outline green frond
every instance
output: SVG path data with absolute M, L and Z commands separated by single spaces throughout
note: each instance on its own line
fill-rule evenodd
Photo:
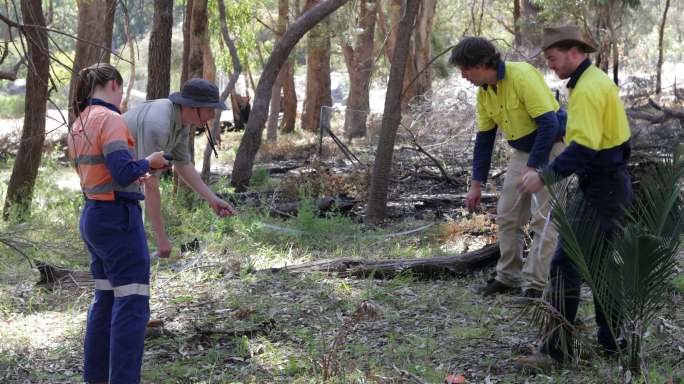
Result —
M 545 174 L 544 179 L 549 181 L 554 222 L 562 239 L 565 252 L 592 290 L 594 297 L 608 319 L 609 324 L 624 324 L 625 332 L 631 344 L 629 350 L 619 352 L 628 355 L 630 366 L 638 367 L 643 353 L 643 335 L 650 324 L 666 304 L 668 283 L 676 271 L 676 258 L 681 246 L 681 234 L 684 227 L 684 212 L 681 199 L 680 181 L 684 175 L 684 146 L 680 146 L 677 152 L 660 160 L 646 178 L 641 180 L 640 187 L 622 225 L 618 228 L 610 239 L 605 238 L 600 230 L 596 213 L 584 203 L 582 195 L 570 181 L 554 182 L 554 174 Z M 547 308 L 538 307 L 534 311 L 535 324 L 545 322 L 547 330 L 551 326 L 565 328 Z M 615 340 L 621 332 L 617 329 L 610 329 Z

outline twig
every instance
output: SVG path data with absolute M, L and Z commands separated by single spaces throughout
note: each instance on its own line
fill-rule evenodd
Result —
M 401 232 L 388 234 L 386 235 L 381 235 L 381 237 L 386 238 L 384 239 L 402 236 L 418 232 L 420 232 L 429 228 L 436 224 L 434 223 L 429 223 L 429 224 L 413 229 Z
M 170 281 L 179 276 L 180 276 L 181 273 L 193 270 L 198 269 L 213 267 L 220 266 L 224 264 L 204 264 L 202 265 L 191 265 L 183 268 L 166 279 L 161 282 L 161 283 L 155 288 L 160 289 L 167 285 L 169 281 Z
M 272 27 L 268 25 L 257 16 L 254 16 L 256 21 L 274 34 L 276 34 L 276 32 Z
M 417 141 L 415 134 L 408 128 L 402 125 L 403 128 L 409 133 L 411 137 L 411 141 L 415 148 L 411 147 L 404 147 L 401 149 L 407 149 L 416 151 L 423 154 L 431 160 L 437 167 L 440 171 L 443 176 L 449 183 L 457 185 L 459 182 L 458 180 L 448 175 L 448 174 L 442 165 L 441 162 L 423 148 Z
M 452 45 L 446 49 L 441 52 L 433 58 L 426 64 L 403 90 L 400 96 L 402 99 L 404 95 L 406 93 L 422 74 L 424 72 L 428 69 L 429 69 L 432 64 L 432 63 L 455 47 L 457 45 Z
M 399 369 L 396 365 L 392 364 L 393 369 L 394 369 L 402 376 L 406 376 L 410 378 L 419 384 L 425 384 L 425 382 L 420 378 L 414 374 L 411 373 L 405 370 Z
M 266 228 L 277 232 L 286 234 L 291 235 L 295 235 L 299 236 L 307 234 L 307 232 L 291 228 L 288 228 L 266 223 L 261 222 L 257 221 L 256 224 L 260 227 Z M 366 237 L 373 239 L 385 239 L 402 236 L 423 231 L 436 224 L 434 223 L 429 223 L 429 224 L 413 229 L 401 232 L 382 235 L 370 235 Z M 352 238 L 355 236 L 347 236 L 344 238 Z
M 12 20 L 6 16 L 0 13 L 0 20 L 8 25 L 8 26 L 16 28 L 22 31 L 29 28 L 36 28 L 43 29 L 49 32 L 55 33 L 95 46 L 109 52 L 118 58 L 130 64 L 131 63 L 113 50 L 104 46 L 68 33 L 55 29 L 44 26 L 31 24 L 21 24 Z
M 1 243 L 18 253 L 26 259 L 29 264 L 31 268 L 34 268 L 34 265 L 32 261 L 29 256 L 16 246 L 11 240 L 0 238 L 0 243 Z

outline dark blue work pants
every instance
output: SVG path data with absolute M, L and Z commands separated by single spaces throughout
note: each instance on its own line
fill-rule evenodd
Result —
M 582 225 L 597 226 L 609 241 L 632 198 L 631 179 L 625 168 L 612 173 L 590 176 L 580 177 L 579 187 L 583 195 L 583 203 L 593 209 L 596 214 L 596 222 L 582 222 L 582 218 L 569 218 L 574 221 L 572 225 Z M 582 282 L 582 278 L 571 259 L 567 255 L 563 248 L 562 234 L 550 265 L 551 300 L 554 307 L 571 323 L 575 322 L 580 299 L 580 290 Z M 617 351 L 614 338 L 610 331 L 608 318 L 595 298 L 594 306 L 598 331 L 598 341 L 606 351 Z M 560 346 L 559 335 L 556 331 L 542 348 L 542 352 L 547 353 L 556 360 L 562 361 L 564 356 Z M 613 330 L 617 330 L 620 325 L 614 318 Z M 597 257 L 609 257 L 605 252 L 601 251 Z M 570 340 L 567 345 L 572 346 Z
M 111 384 L 124 384 L 139 383 L 143 352 L 145 331 L 149 316 L 149 289 L 150 261 L 142 219 L 142 213 L 139 204 L 133 201 L 100 201 L 86 200 L 80 222 L 81 235 L 91 255 L 91 270 L 95 283 L 95 295 L 88 313 L 84 349 L 84 378 L 86 382 L 100 382 L 107 381 Z

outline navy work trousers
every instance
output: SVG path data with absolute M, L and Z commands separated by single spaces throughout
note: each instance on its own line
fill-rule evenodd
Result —
M 148 248 L 143 225 L 141 208 L 138 203 L 130 200 L 104 201 L 86 200 L 80 222 L 81 235 L 91 255 L 91 270 L 95 283 L 95 295 L 88 313 L 86 334 L 84 344 L 84 378 L 86 382 L 102 382 L 107 381 L 111 384 L 124 384 L 139 383 L 143 352 L 145 331 L 149 316 L 149 285 L 150 265 Z
M 581 218 L 569 218 L 575 220 L 574 224 L 596 226 L 609 241 L 617 226 L 618 221 L 622 218 L 632 198 L 631 179 L 626 169 L 621 169 L 612 173 L 590 176 L 580 177 L 579 185 L 583 196 L 583 202 L 593 209 L 596 215 L 597 222 L 583 223 Z M 571 323 L 575 322 L 580 299 L 580 290 L 583 279 L 574 264 L 563 248 L 563 240 L 561 236 L 550 265 L 551 301 L 554 307 Z M 615 341 L 609 327 L 608 318 L 595 298 L 594 306 L 598 331 L 597 337 L 599 343 L 606 351 L 616 351 Z M 556 331 L 542 348 L 542 352 L 548 353 L 553 358 L 560 361 L 565 358 L 560 346 L 560 335 Z M 613 329 L 618 330 L 620 323 L 614 319 Z M 597 257 L 609 257 L 603 249 Z M 572 342 L 568 341 L 568 345 L 572 347 Z

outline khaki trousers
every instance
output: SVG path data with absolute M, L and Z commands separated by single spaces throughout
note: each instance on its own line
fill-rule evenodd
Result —
M 496 280 L 510 286 L 543 290 L 548 277 L 551 258 L 555 250 L 558 235 L 557 231 L 550 218 L 549 191 L 545 188 L 534 194 L 522 193 L 518 190 L 529 157 L 528 153 L 513 149 L 504 180 L 503 189 L 498 201 L 496 222 L 498 226 L 500 250 L 501 255 L 496 267 Z M 524 226 L 529 223 L 533 236 L 533 240 L 527 259 L 524 263 L 522 258 Z M 551 160 L 560 154 L 566 146 L 559 142 L 554 144 L 550 156 Z

